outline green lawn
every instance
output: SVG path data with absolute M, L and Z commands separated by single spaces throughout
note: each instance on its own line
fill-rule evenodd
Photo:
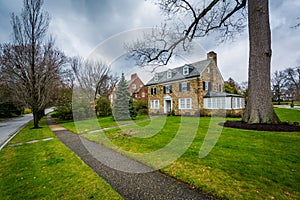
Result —
M 273 108 L 275 109 L 275 111 L 282 122 L 287 122 L 285 121 L 294 122 L 299 122 L 300 124 L 300 110 L 294 109 L 277 108 Z
M 201 118 L 185 117 L 183 126 L 180 117 L 168 117 L 166 122 L 161 130 L 157 132 L 154 136 L 147 138 L 132 137 L 139 134 L 142 126 L 128 126 L 105 131 L 105 136 L 111 140 L 111 144 L 104 140 L 103 133 L 94 133 L 85 135 L 87 138 L 109 146 L 115 145 L 114 149 L 125 152 L 130 152 L 149 153 L 160 149 L 173 141 L 179 128 L 186 134 L 190 134 L 192 125 L 197 124 L 199 119 L 199 127 L 194 140 L 186 152 L 176 161 L 160 170 L 210 194 L 226 199 L 300 199 L 300 132 L 275 132 L 255 131 L 224 128 L 218 141 L 211 152 L 205 158 L 199 158 L 199 151 L 203 142 L 210 123 L 210 118 Z M 275 109 L 282 121 L 299 121 L 300 117 L 300 111 L 288 109 Z M 156 160 L 162 161 L 160 157 L 153 157 L 150 161 L 138 156 L 136 158 L 141 160 L 150 165 L 156 164 Z M 158 117 L 153 119 L 159 121 L 162 117 Z M 211 125 L 217 127 L 217 122 L 215 122 Z M 217 119 L 214 121 L 221 121 L 225 119 Z M 182 138 L 182 144 L 187 141 Z M 171 157 L 173 152 L 169 152 Z M 144 127 L 145 122 L 142 123 Z
M 123 199 L 114 190 L 71 151 L 58 140 L 47 126 L 44 119 L 40 125 L 44 127 L 40 129 L 29 129 L 34 125 L 31 123 L 25 127 L 9 144 L 34 140 L 39 140 L 51 137 L 55 140 L 41 141 L 35 143 L 12 147 L 7 146 L 0 151 L 0 200 L 11 199 Z
M 75 133 L 81 133 L 93 130 L 115 126 L 122 124 L 126 124 L 138 122 L 144 120 L 145 120 L 149 117 L 147 116 L 137 116 L 135 120 L 131 121 L 125 121 L 115 122 L 112 117 L 103 117 L 96 119 L 89 119 L 76 122 L 77 123 L 77 127 L 76 127 L 74 122 L 72 121 L 61 121 L 57 119 L 54 120 L 62 126 L 70 130 Z

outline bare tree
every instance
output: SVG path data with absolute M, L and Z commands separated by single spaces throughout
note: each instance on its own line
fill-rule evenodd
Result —
M 279 119 L 274 111 L 272 103 L 272 95 L 270 85 L 270 64 L 272 52 L 271 49 L 271 39 L 269 19 L 269 8 L 268 1 L 252 0 L 251 1 L 243 0 L 226 1 L 222 0 L 199 1 L 185 0 L 159 0 L 157 3 L 160 7 L 163 13 L 167 15 L 169 19 L 180 19 L 178 23 L 172 24 L 171 29 L 175 29 L 182 37 L 168 44 L 165 49 L 160 49 L 156 54 L 149 56 L 149 48 L 144 49 L 140 48 L 134 54 L 140 54 L 139 58 L 145 59 L 150 63 L 154 61 L 161 60 L 166 64 L 174 53 L 177 47 L 184 45 L 189 42 L 198 37 L 203 37 L 216 31 L 223 41 L 231 37 L 235 34 L 243 30 L 246 25 L 246 16 L 248 16 L 248 23 L 250 47 L 249 58 L 249 75 L 248 79 L 249 87 L 249 96 L 246 110 L 243 116 L 243 121 L 250 123 L 279 123 Z M 248 1 L 248 10 L 245 9 Z
M 70 60 L 71 66 L 73 70 L 78 83 L 80 86 L 88 96 L 88 97 L 91 101 L 96 99 L 99 96 L 103 96 L 107 98 L 111 93 L 113 89 L 116 85 L 118 81 L 118 77 L 116 76 L 111 75 L 111 71 L 109 67 L 107 65 L 100 61 L 84 61 L 82 58 L 78 57 L 74 57 Z
M 5 74 L 10 87 L 18 98 L 28 105 L 29 105 L 32 110 L 34 119 L 34 128 L 39 128 L 39 121 L 46 107 L 50 101 L 51 92 L 55 84 L 59 78 L 59 74 L 62 66 L 65 62 L 65 58 L 64 54 L 55 48 L 53 39 L 45 40 L 46 34 L 49 24 L 49 16 L 47 12 L 42 11 L 42 0 L 24 0 L 24 7 L 20 16 L 20 17 L 12 13 L 13 39 L 13 43 L 5 44 L 1 45 L 1 62 L 3 66 L 2 71 Z
M 293 68 L 288 68 L 284 71 L 286 75 L 286 86 L 290 89 L 288 90 L 294 91 L 293 93 L 297 100 L 299 100 L 300 98 L 300 66 Z
M 273 74 L 271 81 L 272 90 L 274 93 L 275 100 L 277 100 L 279 106 L 283 94 L 283 90 L 286 84 L 286 74 L 282 71 L 275 71 Z
M 241 32 L 245 26 L 244 23 L 246 19 L 245 17 L 245 12 L 246 0 L 227 1 L 215 0 L 206 3 L 207 1 L 198 2 L 190 0 L 158 0 L 157 4 L 168 19 L 180 19 L 176 21 L 172 20 L 171 28 L 166 25 L 168 24 L 164 24 L 159 28 L 155 28 L 151 35 L 146 35 L 143 41 L 137 41 L 131 46 L 126 46 L 133 55 L 139 59 L 141 63 L 145 62 L 149 63 L 154 62 L 158 62 L 166 65 L 170 59 L 179 48 L 184 50 L 189 49 L 190 43 L 194 38 L 206 36 L 212 32 L 218 32 L 222 35 L 218 39 L 225 40 L 231 38 L 237 32 Z M 235 15 L 239 15 L 239 18 L 231 17 Z

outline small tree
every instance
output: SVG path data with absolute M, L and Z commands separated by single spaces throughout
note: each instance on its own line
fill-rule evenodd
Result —
M 60 88 L 58 93 L 59 93 L 58 97 L 55 104 L 56 108 L 56 113 L 53 115 L 51 116 L 64 120 L 71 120 L 73 119 L 72 102 L 72 88 L 62 87 L 64 88 Z
M 224 91 L 228 93 L 234 94 L 238 94 L 239 93 L 238 90 L 236 82 L 231 78 L 229 78 L 227 82 L 226 80 L 224 83 Z
M 105 97 L 101 97 L 95 101 L 96 105 L 95 107 L 96 111 L 98 117 L 106 117 L 111 115 L 112 113 L 111 105 L 109 100 Z
M 137 111 L 133 104 L 133 102 L 132 98 L 130 98 L 129 103 L 129 111 L 130 117 L 131 119 L 135 119 L 137 115 Z
M 128 90 L 128 85 L 126 81 L 123 72 L 121 78 L 121 79 L 118 85 L 117 86 L 116 92 L 115 94 L 116 96 L 114 100 L 113 113 L 114 119 L 119 121 L 126 120 L 130 120 L 129 106 L 130 94 Z
M 147 101 L 143 100 L 136 100 L 138 101 L 134 101 L 133 104 L 133 105 L 138 113 L 138 115 L 148 115 L 148 112 Z

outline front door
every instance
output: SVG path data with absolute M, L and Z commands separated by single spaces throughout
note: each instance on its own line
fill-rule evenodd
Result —
M 167 95 L 164 97 L 164 113 L 170 113 L 171 112 L 173 108 L 172 107 L 172 100 L 171 96 Z
M 171 100 L 165 100 L 165 105 L 166 103 L 165 107 L 166 105 L 165 113 L 170 113 L 172 109 L 171 102 Z

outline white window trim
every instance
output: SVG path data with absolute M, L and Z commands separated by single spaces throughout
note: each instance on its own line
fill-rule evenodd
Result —
M 165 88 L 165 93 L 167 94 L 171 93 L 171 86 L 170 85 L 166 85 Z
M 155 74 L 154 77 L 154 81 L 156 81 L 157 83 L 158 79 L 158 74 Z
M 188 75 L 189 73 L 189 68 L 190 67 L 186 66 L 184 67 L 183 68 L 183 75 Z
M 152 93 L 151 91 L 152 95 L 156 96 L 155 95 L 157 94 L 157 90 L 156 87 L 152 87 L 151 89 Z M 155 91 L 155 92 L 154 93 L 154 91 Z
M 179 109 L 182 110 L 188 110 L 192 109 L 192 99 L 190 98 L 179 98 L 178 101 Z M 189 105 L 188 107 L 188 103 L 189 101 Z
M 205 81 L 205 91 L 208 91 L 209 89 L 209 82 L 207 81 Z
M 233 109 L 243 109 L 245 105 L 244 104 L 244 98 L 238 97 L 214 97 L 210 98 L 204 98 L 204 108 L 207 109 L 224 109 L 228 110 Z
M 172 71 L 167 71 L 167 79 L 173 78 L 172 77 Z
M 188 90 L 188 82 L 182 82 L 181 85 L 181 92 L 187 92 Z M 186 87 L 183 87 L 184 86 Z
M 136 84 L 132 84 L 132 89 L 135 90 L 136 88 Z
M 159 100 L 150 100 L 150 108 L 153 109 L 159 109 Z
M 222 92 L 222 85 L 218 83 L 217 84 L 217 88 L 219 92 Z

